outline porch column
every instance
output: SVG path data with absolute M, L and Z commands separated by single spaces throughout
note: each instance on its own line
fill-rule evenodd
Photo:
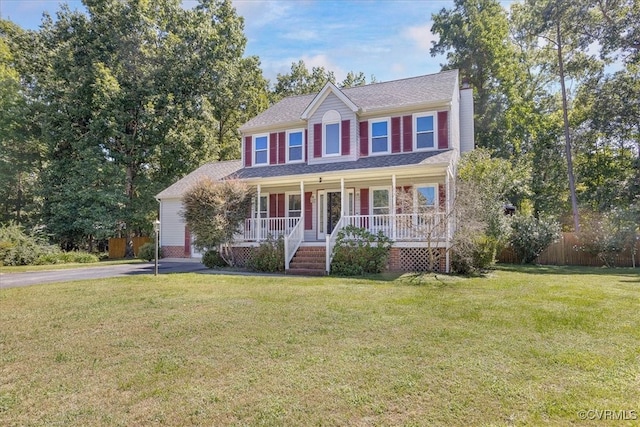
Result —
M 300 184 L 301 205 L 300 222 L 301 220 L 302 224 L 301 226 L 304 227 L 304 223 L 305 219 L 305 198 L 304 183 L 301 179 Z M 304 231 L 304 229 L 303 227 L 303 231 Z
M 452 172 L 450 167 L 448 167 L 445 179 L 445 195 L 446 199 L 445 204 L 445 218 L 446 224 L 445 239 L 445 272 L 448 273 L 450 272 L 450 256 L 451 232 L 451 222 L 452 218 L 451 211 L 452 206 L 451 203 L 451 194 L 450 187 L 451 183 L 450 176 L 452 176 Z
M 255 223 L 256 231 L 256 240 L 258 243 L 261 239 L 260 240 L 261 228 L 261 208 L 260 204 L 261 198 L 261 186 L 259 183 L 257 186 L 257 193 L 256 198 L 257 196 L 256 215 Z
M 392 197 L 390 209 L 391 219 L 391 231 L 392 235 L 391 237 L 395 242 L 396 238 L 396 202 L 397 198 L 396 189 L 396 176 L 394 173 L 392 176 Z
M 344 178 L 341 178 L 341 216 L 342 218 L 345 214 L 345 195 Z

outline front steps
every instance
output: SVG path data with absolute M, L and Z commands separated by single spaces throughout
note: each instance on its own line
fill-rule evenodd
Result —
M 326 250 L 324 246 L 301 246 L 297 251 L 290 263 L 290 267 L 285 274 L 298 275 L 322 276 L 326 274 L 325 268 L 326 264 Z

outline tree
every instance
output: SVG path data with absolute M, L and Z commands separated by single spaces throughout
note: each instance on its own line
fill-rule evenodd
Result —
M 195 235 L 194 244 L 199 249 L 211 249 L 221 247 L 220 254 L 230 266 L 234 264 L 233 255 L 230 246 L 236 234 L 240 232 L 247 213 L 251 206 L 253 192 L 248 185 L 240 181 L 232 180 L 226 180 L 219 183 L 206 179 L 199 182 L 184 195 L 182 200 L 184 209 L 182 215 L 189 229 Z
M 451 249 L 453 253 L 452 262 L 453 270 L 460 273 L 468 273 L 486 268 L 495 262 L 495 257 L 508 241 L 510 233 L 509 219 L 504 213 L 505 206 L 511 196 L 522 190 L 524 178 L 523 171 L 514 169 L 509 161 L 504 159 L 492 158 L 489 151 L 485 149 L 478 149 L 464 154 L 459 165 L 456 183 L 456 196 L 453 209 L 456 228 Z
M 228 0 L 201 0 L 194 9 L 182 9 L 180 0 L 160 0 L 153 2 L 109 0 L 86 0 L 87 14 L 61 9 L 56 22 L 46 18 L 40 34 L 51 57 L 37 83 L 46 107 L 46 140 L 51 157 L 42 183 L 45 219 L 59 238 L 74 246 L 92 239 L 97 225 L 113 234 L 123 229 L 127 237 L 148 232 L 157 213 L 156 193 L 203 162 L 240 156 L 240 138 L 237 125 L 267 106 L 267 89 L 256 57 L 243 58 L 246 40 L 242 32 L 244 24 Z M 88 220 L 71 229 L 67 215 L 89 210 Z M 67 195 L 63 210 L 58 209 L 62 193 Z M 92 188 L 92 194 L 84 194 L 83 188 Z
M 39 203 L 37 196 L 37 185 L 44 154 L 44 148 L 39 138 L 39 130 L 36 122 L 38 103 L 33 100 L 28 82 L 26 60 L 33 52 L 30 48 L 30 41 L 38 37 L 34 34 L 27 33 L 8 21 L 0 21 L 0 178 L 0 223 L 14 221 L 19 224 L 35 225 L 38 219 Z

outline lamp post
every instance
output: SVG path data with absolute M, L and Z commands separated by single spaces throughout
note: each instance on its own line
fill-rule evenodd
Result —
M 155 222 L 154 220 L 155 241 L 155 266 L 154 275 L 157 276 L 158 274 L 158 268 L 159 242 L 160 222 L 161 221 L 157 220 Z

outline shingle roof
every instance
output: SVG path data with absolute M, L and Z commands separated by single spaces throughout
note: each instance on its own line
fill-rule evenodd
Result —
M 308 165 L 304 163 L 257 167 L 242 168 L 233 175 L 240 179 L 271 178 L 278 177 L 315 174 L 333 172 L 345 172 L 353 170 L 358 170 L 378 168 L 425 165 L 445 164 L 449 163 L 453 154 L 453 150 L 447 150 L 445 151 L 427 151 L 379 156 L 364 157 L 354 161 L 347 161 Z
M 158 194 L 156 199 L 170 199 L 179 198 L 195 184 L 205 177 L 215 181 L 228 178 L 249 179 L 270 178 L 311 175 L 320 173 L 341 172 L 390 167 L 394 167 L 445 164 L 449 164 L 454 154 L 453 149 L 443 151 L 427 151 L 378 156 L 364 157 L 354 161 L 347 161 L 309 165 L 304 163 L 242 168 L 241 160 L 208 163 L 197 169 Z
M 363 112 L 399 108 L 441 101 L 445 102 L 451 100 L 458 81 L 458 70 L 447 70 L 439 73 L 398 80 L 343 89 L 342 92 Z M 298 121 L 302 113 L 317 95 L 313 94 L 285 98 L 240 127 L 241 131 Z
M 179 198 L 195 184 L 203 178 L 209 178 L 215 181 L 233 176 L 235 172 L 241 169 L 242 165 L 241 160 L 230 160 L 232 161 L 214 162 L 205 164 L 156 195 L 156 199 L 164 199 Z

